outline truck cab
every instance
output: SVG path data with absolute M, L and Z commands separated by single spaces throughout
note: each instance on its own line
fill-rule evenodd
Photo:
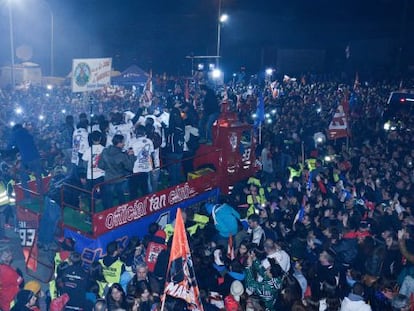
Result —
M 227 102 L 222 102 L 222 111 L 219 117 L 213 126 L 212 135 L 212 144 L 205 144 L 201 145 L 196 154 L 193 165 L 197 169 L 209 168 L 215 171 L 219 178 L 219 185 L 221 192 L 227 194 L 231 193 L 234 184 L 242 180 L 247 179 L 256 173 L 258 169 L 255 157 L 255 151 L 256 143 L 253 125 L 241 122 L 236 113 L 230 110 Z

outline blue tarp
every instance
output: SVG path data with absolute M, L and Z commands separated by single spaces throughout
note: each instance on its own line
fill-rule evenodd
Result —
M 129 67 L 121 73 L 121 75 L 114 77 L 111 80 L 112 85 L 131 86 L 136 85 L 134 86 L 143 85 L 147 82 L 149 74 L 147 73 L 142 69 L 136 65 L 132 65 Z

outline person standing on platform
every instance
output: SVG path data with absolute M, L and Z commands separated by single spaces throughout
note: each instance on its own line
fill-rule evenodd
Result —
M 40 195 L 43 195 L 43 186 L 41 172 L 42 171 L 39 151 L 35 143 L 34 137 L 31 132 L 33 128 L 31 122 L 26 122 L 23 124 L 17 124 L 13 127 L 11 137 L 8 145 L 9 149 L 18 149 L 20 156 L 20 164 L 19 171 L 20 179 L 24 192 L 25 199 L 30 199 L 30 192 L 28 191 L 29 172 L 33 172 L 36 179 L 37 191 Z
M 134 163 L 136 159 L 132 149 L 130 149 L 125 153 L 123 150 L 125 144 L 123 135 L 116 134 L 112 140 L 112 145 L 105 148 L 102 152 L 101 157 L 98 163 L 99 168 L 105 171 L 105 182 L 109 182 L 104 185 L 103 194 L 104 199 L 103 201 L 105 209 L 111 208 L 114 204 L 113 200 L 115 195 L 117 196 L 118 204 L 126 203 L 127 200 L 125 194 L 128 191 L 126 178 L 121 178 L 128 175 L 133 172 Z
M 153 163 L 154 147 L 153 143 L 150 139 L 146 137 L 146 128 L 142 125 L 138 125 L 135 131 L 136 133 L 136 139 L 133 140 L 131 146 L 133 150 L 134 154 L 136 158 L 134 165 L 133 171 L 134 175 L 130 179 L 130 195 L 131 199 L 136 199 L 138 196 L 138 190 L 140 191 L 140 195 L 147 195 L 149 192 L 149 173 L 153 168 Z

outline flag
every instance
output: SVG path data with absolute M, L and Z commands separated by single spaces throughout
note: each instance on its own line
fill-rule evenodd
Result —
M 171 249 L 167 272 L 166 283 L 163 298 L 163 306 L 165 302 L 166 295 L 186 301 L 188 310 L 203 311 L 203 308 L 200 297 L 199 290 L 194 271 L 193 263 L 182 216 L 181 209 L 177 209 L 175 228 Z
M 25 259 L 26 267 L 34 272 L 38 271 L 37 270 L 37 266 L 38 250 L 37 244 L 32 244 L 34 245 L 30 248 L 31 247 L 23 247 L 23 254 Z
M 264 98 L 262 93 L 260 93 L 258 99 L 256 112 L 255 125 L 256 128 L 261 126 L 261 125 L 264 121 L 265 117 L 264 104 Z
M 190 93 L 189 86 L 189 82 L 188 78 L 185 82 L 185 86 L 184 95 L 185 101 L 188 102 L 190 101 Z
M 342 104 L 339 104 L 335 113 L 329 125 L 328 130 L 328 138 L 332 140 L 333 139 L 343 138 L 349 136 L 348 129 L 348 125 L 347 116 L 345 112 Z
M 235 258 L 234 249 L 233 240 L 232 235 L 230 235 L 228 241 L 227 257 L 231 260 L 233 260 Z
M 359 79 L 359 75 L 357 71 L 355 75 L 354 86 L 354 90 L 357 90 L 358 89 L 360 84 Z
M 279 92 L 278 85 L 277 81 L 274 81 L 270 83 L 270 90 L 272 94 L 273 99 L 275 99 L 279 97 Z
M 153 91 L 152 78 L 152 70 L 150 70 L 150 71 L 147 82 L 146 82 L 143 93 L 142 98 L 143 102 L 148 104 L 148 106 L 150 106 L 152 102 Z

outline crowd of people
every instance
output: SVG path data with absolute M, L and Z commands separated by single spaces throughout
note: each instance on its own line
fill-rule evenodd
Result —
M 231 101 L 243 121 L 256 123 L 259 143 L 255 153 L 263 168 L 256 175 L 235 185 L 230 195 L 221 195 L 218 202 L 184 210 L 183 215 L 192 252 L 193 264 L 204 310 L 319 310 L 323 311 L 372 310 L 409 310 L 413 307 L 414 287 L 414 216 L 412 211 L 414 174 L 412 142 L 413 114 L 398 115 L 400 126 L 390 131 L 384 131 L 382 117 L 389 93 L 399 89 L 400 81 L 369 81 L 362 83 L 343 81 L 334 77 L 306 75 L 301 80 L 287 79 L 275 82 L 266 81 L 228 87 L 215 95 L 211 88 L 176 84 L 171 95 L 155 92 L 150 104 L 137 99 L 132 91 L 124 91 L 122 97 L 105 94 L 96 99 L 100 116 L 89 120 L 80 99 L 62 91 L 45 97 L 46 101 L 56 101 L 56 105 L 42 105 L 45 116 L 56 117 L 56 122 L 37 121 L 37 132 L 30 132 L 27 122 L 10 130 L 15 146 L 19 143 L 16 131 L 23 131 L 33 148 L 40 147 L 36 158 L 41 163 L 39 172 L 33 169 L 33 158 L 25 157 L 20 147 L 20 164 L 40 175 L 48 167 L 65 166 L 70 177 L 83 179 L 89 190 L 103 180 L 120 179 L 103 190 L 106 202 L 113 202 L 111 195 L 118 194 L 118 202 L 157 190 L 158 167 L 169 163 L 168 182 L 174 184 L 183 181 L 185 168 L 177 161 L 184 157 L 184 151 L 193 156 L 195 150 L 189 148 L 191 135 L 200 137 L 208 143 L 211 138 L 211 125 L 217 116 L 221 99 Z M 51 305 L 63 297 L 67 308 L 81 310 L 160 310 L 171 247 L 173 224 L 164 229 L 153 223 L 143 239 L 132 237 L 124 250 L 116 241 L 108 244 L 105 257 L 85 270 L 79 253 L 73 251 L 73 241 L 68 241 L 59 247 L 57 254 L 63 261 L 56 267 L 56 276 L 50 288 Z M 43 292 L 18 288 L 26 285 L 18 274 L 13 274 L 13 289 L 10 295 L 2 295 L 0 310 L 9 310 L 8 304 L 15 298 L 15 311 L 47 307 L 48 303 L 39 303 L 45 296 Z M 338 104 L 345 101 L 349 103 L 348 126 L 350 137 L 327 141 L 327 129 Z M 40 92 L 9 92 L 2 90 L 1 97 L 11 116 L 16 106 L 23 107 L 25 102 L 42 103 Z M 185 301 L 166 297 L 163 310 L 191 310 Z M 258 122 L 251 116 L 263 94 L 266 118 Z M 10 253 L 7 249 L 0 252 L 0 267 L 12 272 Z M 140 178 L 130 179 L 125 183 L 121 176 L 141 172 Z M 10 174 L 10 165 L 2 164 L 3 176 Z M 205 114 L 198 118 L 198 109 L 204 105 Z M 0 287 L 1 292 L 6 281 L 1 272 Z M 26 171 L 15 178 L 23 182 Z M 68 116 L 62 124 L 62 108 Z M 75 129 L 74 118 L 68 115 L 79 115 Z M 39 111 L 32 103 L 27 109 Z M 406 80 L 405 85 L 412 86 L 413 80 Z

